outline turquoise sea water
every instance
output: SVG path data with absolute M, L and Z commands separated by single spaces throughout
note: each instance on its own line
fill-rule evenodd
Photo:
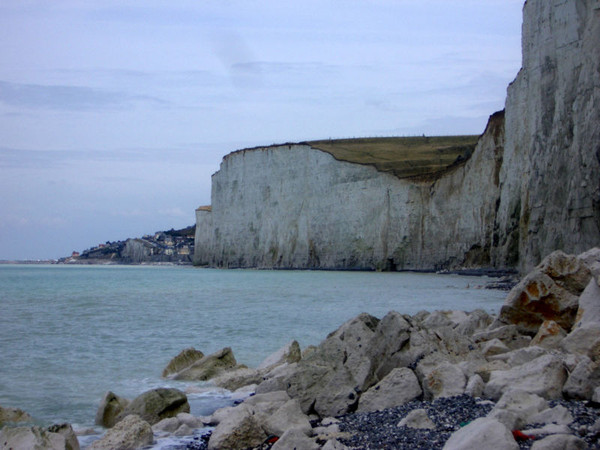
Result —
M 192 346 L 208 354 L 226 346 L 232 347 L 237 360 L 252 367 L 292 339 L 297 339 L 302 347 L 318 343 L 345 321 L 364 311 L 381 318 L 390 310 L 413 314 L 421 310 L 449 309 L 498 311 L 505 297 L 505 292 L 477 289 L 487 279 L 450 275 L 354 272 L 218 270 L 170 266 L 108 266 L 0 265 L 0 405 L 23 408 L 41 423 L 69 422 L 81 427 L 92 426 L 99 401 L 106 390 L 131 398 L 151 388 L 167 385 L 185 389 L 191 385 L 160 379 L 160 373 L 169 360 L 183 349 Z M 192 406 L 198 414 L 206 412 L 202 408 L 218 406 L 222 395 L 208 388 L 203 401 L 197 400 Z

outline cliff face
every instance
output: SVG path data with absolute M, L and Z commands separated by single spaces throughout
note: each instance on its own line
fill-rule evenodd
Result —
M 461 267 L 529 268 L 555 249 L 578 253 L 600 242 L 600 2 L 596 0 L 567 0 L 563 1 L 529 0 L 524 7 L 523 38 L 523 68 L 508 90 L 506 113 L 493 114 L 470 159 L 436 180 L 418 182 L 378 171 L 373 167 L 334 160 L 331 155 L 305 145 L 275 146 L 236 152 L 226 156 L 212 181 L 212 210 L 198 209 L 194 263 L 220 267 L 393 269 L 449 269 Z
M 506 139 L 503 166 L 501 172 L 501 199 L 496 227 L 498 242 L 492 258 L 495 264 L 518 264 L 522 270 L 527 270 L 552 250 L 561 249 L 571 253 L 579 253 L 599 243 L 600 235 L 600 2 L 596 0 L 563 0 L 559 1 L 529 0 L 525 3 L 522 42 L 523 66 L 515 81 L 509 86 L 506 104 Z
M 204 208 L 197 211 L 195 264 L 221 267 L 384 269 L 421 269 L 454 267 L 464 264 L 487 263 L 495 207 L 497 184 L 491 183 L 490 190 L 480 187 L 494 179 L 497 157 L 501 153 L 503 134 L 503 115 L 494 117 L 470 160 L 434 183 L 403 180 L 370 166 L 337 161 L 328 153 L 303 145 L 275 146 L 232 153 L 226 157 L 212 180 L 212 212 Z M 474 261 L 465 261 L 465 255 L 471 248 L 475 249 Z

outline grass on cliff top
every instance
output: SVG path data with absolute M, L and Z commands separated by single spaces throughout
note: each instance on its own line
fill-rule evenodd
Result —
M 354 163 L 373 165 L 380 171 L 392 173 L 400 178 L 432 179 L 467 160 L 471 155 L 480 136 L 470 136 L 406 137 L 363 138 L 310 141 L 308 145 L 331 154 L 337 159 Z

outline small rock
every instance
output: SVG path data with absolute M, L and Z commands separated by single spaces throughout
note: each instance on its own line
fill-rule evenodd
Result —
M 55 424 L 50 426 L 45 429 L 51 433 L 56 433 L 62 435 L 65 439 L 65 450 L 79 450 L 80 446 L 78 441 L 77 436 L 70 424 L 65 423 L 63 424 Z
M 157 423 L 151 426 L 154 432 L 165 432 L 172 433 L 176 431 L 181 425 L 181 423 L 179 419 L 175 417 L 166 418 Z
M 568 409 L 561 405 L 554 406 L 556 407 L 546 409 L 540 412 L 529 417 L 529 424 L 544 423 L 548 424 L 551 423 L 562 425 L 568 425 L 572 423 L 574 419 L 572 415 L 568 410 Z
M 587 400 L 591 399 L 594 393 L 594 389 L 600 385 L 600 363 L 593 361 L 586 357 L 584 357 L 570 374 L 563 388 L 563 392 L 566 397 L 574 399 Z
M 482 352 L 486 357 L 500 354 L 508 352 L 509 348 L 500 340 L 495 338 L 489 341 L 484 344 L 482 348 Z
M 130 402 L 126 399 L 117 395 L 110 391 L 107 391 L 102 398 L 95 417 L 95 421 L 96 425 L 105 426 L 103 427 L 109 428 L 113 427 L 117 422 L 117 418 L 124 410 Z
M 293 449 L 302 450 L 318 450 L 320 447 L 314 439 L 309 438 L 306 434 L 299 430 L 294 428 L 285 432 L 275 444 L 273 445 L 272 450 L 289 450 Z
M 547 424 L 542 427 L 538 428 L 528 428 L 523 430 L 523 433 L 530 436 L 535 436 L 535 437 L 544 435 L 559 434 L 571 434 L 571 430 L 568 426 L 560 424 Z
M 204 425 L 203 421 L 199 418 L 192 415 L 188 413 L 179 413 L 176 417 L 180 422 L 189 426 L 190 427 L 195 429 L 204 427 Z
M 10 422 L 14 423 L 23 422 L 29 422 L 33 420 L 33 418 L 23 410 L 16 408 L 6 408 L 0 406 L 0 424 Z
M 415 429 L 427 429 L 432 430 L 436 428 L 435 423 L 428 417 L 426 409 L 416 409 L 412 411 L 404 418 L 398 423 L 398 426 L 404 426 Z
M 480 375 L 474 374 L 476 375 L 471 376 L 468 381 L 465 390 L 465 394 L 469 395 L 472 397 L 481 397 L 485 386 L 484 382 Z
M 548 436 L 538 441 L 534 442 L 531 448 L 533 450 L 583 450 L 588 448 L 586 442 L 575 436 L 567 434 L 557 434 L 555 435 Z
M 546 320 L 541 325 L 537 333 L 530 343 L 530 346 L 537 346 L 545 348 L 559 348 L 561 342 L 567 334 L 565 330 L 553 320 Z
M 174 433 L 175 436 L 181 437 L 186 436 L 190 436 L 194 434 L 195 429 L 185 424 L 181 424 L 181 425 Z

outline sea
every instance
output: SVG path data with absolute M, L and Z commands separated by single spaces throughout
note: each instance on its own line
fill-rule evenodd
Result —
M 236 395 L 205 382 L 180 382 L 161 378 L 162 369 L 183 349 L 193 347 L 208 354 L 230 346 L 238 362 L 255 368 L 268 356 L 295 338 L 302 348 L 318 344 L 343 323 L 364 311 L 381 318 L 391 310 L 412 315 L 422 310 L 484 310 L 497 314 L 506 296 L 505 292 L 482 288 L 490 278 L 403 272 L 380 272 L 228 270 L 196 268 L 189 266 L 41 265 L 0 265 L 0 406 L 24 409 L 41 425 L 69 422 L 80 432 L 86 430 L 92 435 L 79 437 L 84 448 L 103 431 L 93 424 L 97 408 L 106 390 L 131 399 L 147 390 L 159 387 L 174 387 L 187 392 L 193 415 L 209 415 L 216 409 L 233 403 Z M 158 439 L 154 448 L 175 448 L 173 439 Z

